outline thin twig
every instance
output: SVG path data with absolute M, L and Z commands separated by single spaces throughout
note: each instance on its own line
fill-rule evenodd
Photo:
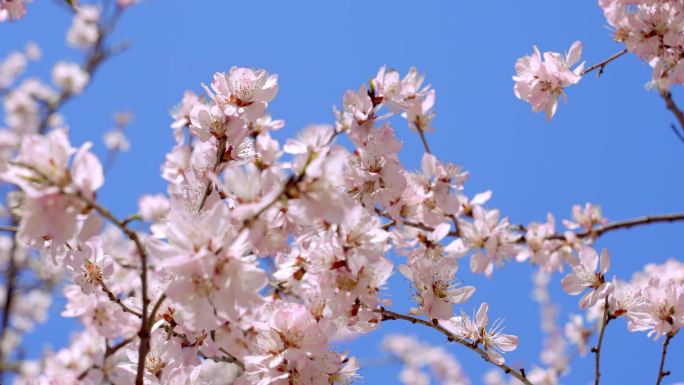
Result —
M 113 293 L 107 286 L 103 281 L 100 281 L 100 285 L 103 292 L 108 296 L 109 300 L 117 304 L 121 307 L 123 311 L 134 315 L 138 318 L 142 318 L 142 315 L 138 312 L 130 308 L 122 302 L 122 300 L 115 295 Z
M 109 357 L 110 356 L 122 348 L 129 343 L 132 342 L 133 338 L 132 337 L 123 340 L 116 344 L 112 346 L 107 348 L 105 353 L 105 357 Z
M 414 222 L 410 221 L 402 220 L 399 222 L 394 222 L 394 221 L 390 214 L 378 208 L 375 209 L 376 214 L 383 217 L 391 220 L 392 221 L 385 225 L 386 226 L 390 227 L 399 223 L 403 225 L 415 228 L 421 230 L 431 232 L 435 230 L 434 227 L 428 226 L 421 223 Z M 447 235 L 453 237 L 458 237 L 459 233 L 456 231 L 449 231 Z
M 585 231 L 576 233 L 577 238 L 585 238 L 587 237 L 596 238 L 606 233 L 622 229 L 627 229 L 643 225 L 668 222 L 677 222 L 684 221 L 684 213 L 673 213 L 669 214 L 665 214 L 644 216 L 626 220 L 612 222 L 605 225 L 595 227 L 590 231 Z M 390 227 L 399 223 L 403 225 L 416 228 L 425 231 L 431 232 L 435 230 L 434 227 L 411 221 L 402 220 L 385 226 Z M 377 208 L 375 210 L 376 214 L 383 217 L 395 221 L 390 214 Z M 547 239 L 556 240 L 565 240 L 565 234 L 554 234 Z M 459 237 L 459 232 L 451 230 L 446 235 L 454 237 Z M 522 232 L 526 232 L 526 227 L 522 225 L 516 225 L 518 230 Z M 526 239 L 522 237 L 519 243 L 525 243 Z
M 677 119 L 679 123 L 680 128 L 684 133 L 684 113 L 676 104 L 670 91 L 663 91 L 659 93 L 664 100 L 666 104 L 667 109 L 671 111 Z M 684 135 L 677 130 L 675 126 L 671 125 L 672 128 L 676 135 L 684 142 Z
M 402 320 L 410 322 L 413 324 L 420 324 L 436 330 L 446 336 L 450 342 L 455 342 L 481 355 L 484 360 L 498 367 L 524 384 L 529 385 L 533 385 L 527 378 L 523 370 L 516 370 L 505 364 L 498 364 L 491 360 L 486 352 L 476 344 L 471 343 L 464 340 L 453 334 L 438 324 L 433 323 L 423 319 L 390 311 L 383 308 L 380 308 L 375 311 L 383 315 L 383 321 L 394 320 Z
M 684 126 L 681 130 L 682 132 L 673 124 L 671 124 L 671 128 L 675 134 L 682 143 L 684 143 Z
M 142 220 L 142 216 L 138 213 L 137 213 L 130 215 L 122 220 L 122 224 L 127 225 L 132 222 L 138 220 Z
M 127 338 L 112 346 L 106 346 L 105 353 L 102 361 L 104 365 L 105 360 L 112 355 L 129 343 L 132 342 L 133 338 Z M 100 368 L 97 364 L 93 364 L 81 373 L 77 378 L 79 380 L 83 380 L 88 374 L 91 370 Z
M 595 385 L 599 385 L 600 381 L 600 357 L 604 336 L 605 330 L 608 324 L 613 317 L 610 315 L 608 297 L 606 297 L 604 304 L 604 309 L 601 327 L 598 342 L 596 347 L 592 348 L 591 352 L 595 353 Z
M 153 308 L 150 314 L 150 319 L 153 323 L 154 321 L 157 313 L 162 304 L 166 299 L 167 297 L 165 293 L 163 293 L 158 299 Z
M 419 126 L 418 125 L 417 129 L 423 145 L 424 149 L 426 153 L 431 154 L 431 150 L 430 149 L 424 133 L 424 130 Z
M 18 227 L 17 226 L 9 225 L 0 225 L 0 231 L 12 232 L 16 232 L 18 231 Z
M 134 242 L 141 260 L 140 272 L 142 297 L 142 304 L 141 325 L 138 334 L 140 340 L 136 380 L 135 385 L 143 385 L 144 371 L 145 371 L 144 364 L 145 358 L 149 350 L 150 331 L 152 324 L 148 317 L 148 313 L 150 301 L 148 294 L 148 281 L 147 277 L 148 271 L 148 259 L 146 250 L 138 234 L 127 226 L 123 221 L 115 217 L 109 210 L 92 199 L 83 195 L 79 192 L 74 193 L 63 193 L 66 195 L 72 196 L 81 200 L 105 218 L 111 222 L 127 235 L 130 240 Z
M 588 236 L 597 237 L 614 230 L 625 229 L 641 225 L 663 222 L 669 222 L 684 221 L 684 213 L 673 213 L 669 214 L 654 215 L 639 217 L 622 221 L 618 221 L 594 228 L 591 231 L 578 233 L 577 236 L 583 238 Z
M 656 385 L 660 385 L 662 381 L 666 376 L 670 375 L 670 371 L 665 371 L 664 368 L 667 352 L 668 347 L 671 340 L 675 335 L 676 333 L 669 332 L 666 336 L 665 340 L 663 344 L 663 347 L 660 360 L 659 371 L 657 380 Z
M 218 144 L 216 154 L 216 159 L 212 169 L 212 172 L 216 173 L 221 163 L 222 163 L 227 143 L 227 138 L 223 137 L 218 140 Z M 211 192 L 211 188 L 213 183 L 212 180 L 208 180 L 205 187 L 204 192 L 202 197 L 197 211 L 200 212 L 204 207 L 209 196 Z
M 583 76 L 599 68 L 599 72 L 597 73 L 597 77 L 602 76 L 603 72 L 606 65 L 614 60 L 627 53 L 628 51 L 627 49 L 623 49 L 623 50 L 602 61 L 587 68 L 582 71 L 581 74 Z
M 173 324 L 165 324 L 161 327 L 173 336 L 182 340 L 182 345 L 187 346 L 194 347 L 198 347 L 197 351 L 199 356 L 205 359 L 209 359 L 213 361 L 221 362 L 225 362 L 232 363 L 238 366 L 241 370 L 245 371 L 245 364 L 239 359 L 227 351 L 223 348 L 219 348 L 219 351 L 223 353 L 224 357 L 209 356 L 202 352 L 197 345 L 197 342 L 191 343 L 187 336 L 183 334 L 178 333 L 173 330 Z
M 225 361 L 236 365 L 242 369 L 243 371 L 245 370 L 245 366 L 243 362 L 227 351 L 223 348 L 218 349 L 225 355 Z
M 98 29 L 99 36 L 92 49 L 87 56 L 83 67 L 88 74 L 91 81 L 88 82 L 89 85 L 97 70 L 105 60 L 114 55 L 124 51 L 118 48 L 116 51 L 109 50 L 105 45 L 106 38 L 114 28 L 123 11 L 118 8 L 106 26 L 100 25 Z M 45 113 L 40 121 L 38 131 L 43 134 L 48 126 L 51 116 L 59 110 L 62 106 L 77 95 L 69 92 L 63 91 L 55 101 L 47 104 Z
M 644 216 L 626 220 L 612 222 L 605 225 L 595 227 L 588 231 L 584 231 L 575 233 L 575 236 L 579 238 L 588 238 L 595 239 L 604 234 L 610 232 L 617 230 L 626 229 L 643 225 L 656 223 L 684 221 L 684 213 L 673 213 L 669 214 L 665 214 Z M 548 237 L 549 240 L 565 240 L 565 235 L 557 233 Z M 516 225 L 518 231 L 525 233 L 527 230 L 525 226 L 521 225 Z M 518 242 L 521 243 L 526 243 L 526 237 L 521 237 Z
M 0 331 L 0 343 L 4 341 L 7 331 L 9 327 L 10 317 L 14 295 L 16 280 L 18 273 L 18 268 L 15 259 L 15 255 L 18 243 L 14 236 L 8 259 L 8 265 L 5 277 L 6 287 L 6 291 L 5 300 L 3 306 L 2 321 Z M 4 349 L 0 349 L 0 365 L 4 364 L 5 358 L 3 354 Z M 2 367 L 0 367 L 0 381 L 2 381 L 4 376 L 4 371 Z M 16 218 L 12 218 L 12 224 L 16 226 Z M 7 356 L 10 356 L 11 352 L 8 352 Z

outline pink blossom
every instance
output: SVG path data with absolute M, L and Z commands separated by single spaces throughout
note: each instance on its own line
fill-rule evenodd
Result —
M 25 16 L 26 10 L 26 4 L 32 0 L 0 0 L 0 23 L 6 20 L 15 21 Z
M 106 132 L 103 136 L 103 138 L 105 145 L 109 150 L 123 152 L 127 152 L 130 148 L 130 143 L 126 137 L 124 131 L 120 129 L 114 129 Z
M 0 64 L 0 89 L 6 89 L 23 73 L 24 73 L 30 60 L 37 60 L 40 56 L 40 50 L 35 43 L 32 42 L 27 44 L 24 52 L 16 51 L 11 52 Z
M 490 278 L 493 273 L 495 265 L 501 265 L 505 259 L 515 257 L 518 253 L 518 248 L 517 241 L 521 236 L 514 232 L 509 223 L 507 218 L 499 219 L 500 214 L 499 210 L 487 210 L 479 206 L 474 206 L 472 213 L 473 218 L 473 222 L 459 221 L 459 229 L 467 247 L 477 249 L 471 257 L 470 264 L 471 270 L 475 273 L 483 273 Z
M 79 246 L 68 255 L 66 263 L 74 273 L 74 280 L 81 288 L 86 295 L 101 290 L 101 284 L 114 272 L 113 262 L 110 257 L 105 255 L 99 239 L 95 238 Z
M 457 258 L 444 257 L 435 261 L 428 259 L 421 259 L 417 258 L 410 261 L 408 265 L 399 265 L 399 271 L 411 281 L 416 290 L 415 298 L 420 307 L 411 311 L 416 314 L 424 314 L 432 319 L 449 319 L 453 314 L 453 304 L 461 304 L 468 300 L 476 290 L 471 286 L 458 287 L 454 284 L 455 274 L 457 270 Z
M 257 350 L 255 355 L 245 357 L 246 368 L 245 373 L 246 379 L 251 383 L 257 383 L 283 385 L 300 381 L 304 384 L 314 384 L 323 379 L 327 384 L 333 379 L 353 379 L 355 365 L 348 366 L 344 365 L 341 355 L 327 350 L 327 339 L 320 325 L 305 306 L 297 304 L 277 302 L 272 304 L 273 309 L 268 321 L 257 337 Z
M 255 70 L 248 68 L 244 68 L 232 67 L 228 73 L 215 73 L 212 88 L 227 99 L 228 102 L 238 107 L 247 107 L 255 103 L 268 103 L 274 98 L 278 90 L 277 75 L 270 75 L 264 70 Z
M 345 172 L 345 183 L 347 191 L 353 199 L 362 203 L 367 208 L 372 210 L 377 202 L 384 206 L 390 206 L 392 202 L 400 198 L 407 184 L 403 168 L 398 159 L 397 154 L 401 148 L 401 144 L 397 139 L 391 126 L 386 123 L 380 127 L 371 129 L 367 131 L 359 129 L 353 131 L 349 134 L 357 149 L 349 160 Z
M 183 378 L 183 356 L 181 353 L 181 342 L 178 338 L 170 337 L 161 329 L 157 329 L 152 335 L 150 339 L 150 350 L 145 358 L 144 367 L 144 383 L 157 385 L 166 384 L 177 384 L 172 381 L 175 377 Z M 137 371 L 138 355 L 138 346 L 134 345 L 129 345 L 126 350 L 128 361 L 120 364 L 121 371 L 123 379 L 127 379 L 127 383 L 134 382 Z
M 400 376 L 401 381 L 405 384 L 409 385 L 422 383 L 429 384 L 430 378 L 422 368 L 429 368 L 432 376 L 438 383 L 446 385 L 469 385 L 470 381 L 463 372 L 461 365 L 454 356 L 441 347 L 433 346 L 420 342 L 417 338 L 403 335 L 388 335 L 383 340 L 382 344 L 383 350 L 387 351 L 401 360 L 404 366 Z
M 628 282 L 621 281 L 614 277 L 611 283 L 613 287 L 613 291 L 609 297 L 609 310 L 611 315 L 615 317 L 624 316 L 627 318 L 630 325 L 634 325 L 640 323 L 645 316 L 642 310 L 644 304 L 644 300 L 641 288 Z
M 67 33 L 67 41 L 69 45 L 83 49 L 87 49 L 92 47 L 100 36 L 100 29 L 98 25 L 101 11 L 100 11 L 99 7 L 92 5 L 79 6 L 71 25 Z
M 583 207 L 579 205 L 574 205 L 572 209 L 572 215 L 574 221 L 564 220 L 563 223 L 568 229 L 573 230 L 577 229 L 581 227 L 585 231 L 590 232 L 594 226 L 606 224 L 608 222 L 606 218 L 603 217 L 600 206 L 597 206 L 587 202 Z
M 236 145 L 241 142 L 237 140 L 244 138 L 246 131 L 244 127 L 244 121 L 237 116 L 237 111 L 233 108 L 228 107 L 223 109 L 218 105 L 208 105 L 198 103 L 193 108 L 190 114 L 191 120 L 191 131 L 202 140 L 206 141 L 212 136 L 219 138 L 223 138 L 229 135 L 235 137 L 235 140 L 230 143 Z
M 81 93 L 88 83 L 90 77 L 88 73 L 81 68 L 78 64 L 65 62 L 59 62 L 53 67 L 52 78 L 55 84 L 59 86 L 62 91 L 68 94 L 77 94 Z
M 514 90 L 516 97 L 530 103 L 534 112 L 545 110 L 547 121 L 555 114 L 559 97 L 564 94 L 564 88 L 577 83 L 581 80 L 584 62 L 573 69 L 569 68 L 579 61 L 582 51 L 582 42 L 576 41 L 572 45 L 568 53 L 564 58 L 560 53 L 546 52 L 542 56 L 535 45 L 533 55 L 520 58 L 516 63 L 516 75 L 512 78 L 515 82 Z
M 684 324 L 684 290 L 681 283 L 678 283 L 672 280 L 665 280 L 661 281 L 658 277 L 653 277 L 643 289 L 642 294 L 645 303 L 639 308 L 646 316 L 631 322 L 629 326 L 631 330 L 649 330 L 649 335 L 653 335 L 658 338 L 669 333 L 676 334 Z
M 266 285 L 266 275 L 257 265 L 254 257 L 246 254 L 245 235 L 238 238 L 226 237 L 232 228 L 227 221 L 229 212 L 222 202 L 217 202 L 210 210 L 200 213 L 182 206 L 179 201 L 172 201 L 169 216 L 169 225 L 165 233 L 169 242 L 154 241 L 150 244 L 152 254 L 160 259 L 160 267 L 171 274 L 171 280 L 166 290 L 170 299 L 179 305 L 183 311 L 179 312 L 180 319 L 193 329 L 212 329 L 220 324 L 219 320 L 236 319 L 238 315 L 258 305 L 263 300 L 256 294 Z
M 580 355 L 585 356 L 589 351 L 589 345 L 588 347 L 589 339 L 592 334 L 592 330 L 587 327 L 584 322 L 584 318 L 580 315 L 574 314 L 576 315 L 571 315 L 569 321 L 565 324 L 564 331 L 564 335 L 569 341 L 571 343 L 575 345 Z
M 185 91 L 182 99 L 180 103 L 173 107 L 171 111 L 171 116 L 174 120 L 171 125 L 174 133 L 174 137 L 177 144 L 184 144 L 184 139 L 183 128 L 190 125 L 191 121 L 191 113 L 195 105 L 199 104 L 199 99 L 195 93 L 191 91 Z
M 479 308 L 474 318 L 471 319 L 469 316 L 462 312 L 461 316 L 453 317 L 447 321 L 441 321 L 442 326 L 454 334 L 459 338 L 470 341 L 477 345 L 481 343 L 490 360 L 498 365 L 504 364 L 504 359 L 500 353 L 508 352 L 516 349 L 519 342 L 518 337 L 502 333 L 503 328 L 501 319 L 494 322 L 491 327 L 487 330 L 489 323 L 488 314 L 488 303 L 482 303 Z
M 165 219 L 169 211 L 170 205 L 168 198 L 161 194 L 157 194 L 153 195 L 143 195 L 138 202 L 140 214 L 143 220 L 151 222 L 160 222 Z
M 580 301 L 580 308 L 589 308 L 596 304 L 598 300 L 602 299 L 609 295 L 613 290 L 613 286 L 605 280 L 605 275 L 610 265 L 610 255 L 606 249 L 602 249 L 600 260 L 600 269 L 597 273 L 596 269 L 599 265 L 599 256 L 593 248 L 589 247 L 584 247 L 579 253 L 579 261 L 576 265 L 572 267 L 572 272 L 565 276 L 561 282 L 564 290 L 571 295 L 577 295 L 583 292 L 587 287 L 591 290 L 584 295 Z
M 169 182 L 177 184 L 182 182 L 185 178 L 184 174 L 190 167 L 191 150 L 188 146 L 182 145 L 176 145 L 165 157 L 165 161 L 161 167 L 162 177 Z
M 130 314 L 126 313 L 116 304 L 112 302 L 100 292 L 99 294 L 93 293 L 87 294 L 77 285 L 69 285 L 64 288 L 64 294 L 68 301 L 65 309 L 61 314 L 66 317 L 79 317 L 82 323 L 87 327 L 94 328 L 101 335 L 110 339 L 125 335 L 131 335 L 135 330 L 138 324 L 137 318 Z
M 564 262 L 571 258 L 571 251 L 569 247 L 563 244 L 562 240 L 554 238 L 556 234 L 555 223 L 554 217 L 549 212 L 546 223 L 538 223 L 534 222 L 528 225 L 525 235 L 525 240 L 528 247 L 521 249 L 515 259 L 519 261 L 524 261 L 528 259 L 534 264 L 538 265 L 545 271 L 549 271 L 563 270 Z

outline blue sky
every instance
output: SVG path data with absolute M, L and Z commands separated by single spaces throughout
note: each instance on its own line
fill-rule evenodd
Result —
M 404 72 L 415 65 L 437 90 L 435 132 L 427 136 L 433 151 L 443 159 L 459 163 L 472 173 L 465 192 L 472 194 L 489 189 L 495 191 L 490 206 L 497 207 L 515 223 L 543 220 L 549 211 L 559 219 L 568 217 L 572 204 L 590 202 L 601 204 L 607 218 L 618 220 L 648 214 L 683 211 L 684 179 L 681 175 L 684 148 L 668 127 L 674 120 L 657 94 L 643 87 L 650 77 L 650 68 L 629 54 L 610 64 L 600 79 L 590 75 L 568 91 L 568 103 L 562 103 L 551 124 L 512 94 L 515 59 L 530 53 L 535 43 L 541 50 L 566 51 L 574 40 L 583 40 L 586 64 L 594 64 L 623 48 L 613 41 L 597 2 L 537 1 L 407 1 L 338 1 L 262 2 L 145 0 L 124 17 L 114 37 L 132 41 L 132 49 L 102 66 L 87 92 L 63 108 L 75 143 L 93 139 L 100 154 L 104 154 L 101 134 L 112 126 L 112 112 L 130 109 L 136 116 L 128 131 L 132 151 L 119 157 L 98 198 L 121 216 L 134 212 L 140 194 L 166 191 L 158 169 L 172 143 L 168 110 L 179 101 L 185 88 L 200 92 L 200 82 L 209 82 L 213 73 L 235 65 L 262 68 L 279 75 L 280 91 L 270 109 L 275 118 L 286 119 L 287 127 L 277 134 L 280 140 L 293 135 L 309 123 L 333 122 L 332 105 L 339 105 L 343 91 L 363 84 L 384 64 Z M 520 349 L 506 356 L 509 363 L 531 367 L 541 346 L 537 307 L 530 299 L 532 269 L 525 265 L 511 264 L 488 279 L 470 274 L 465 265 L 459 277 L 479 289 L 465 308 L 469 313 L 482 301 L 490 302 L 490 316 L 506 318 L 507 332 L 521 336 Z M 71 18 L 52 1 L 30 3 L 28 17 L 14 24 L 0 24 L 0 55 L 22 47 L 27 40 L 35 40 L 45 53 L 41 61 L 32 65 L 30 72 L 48 79 L 52 63 L 63 58 L 80 60 L 79 52 L 66 48 L 64 37 Z M 613 258 L 612 273 L 627 279 L 649 262 L 662 262 L 671 257 L 682 259 L 683 224 L 666 224 L 607 234 L 597 246 L 610 248 Z M 655 383 L 661 341 L 654 343 L 643 334 L 628 333 L 622 319 L 607 328 L 602 369 L 604 383 Z M 361 358 L 373 357 L 385 332 L 403 332 L 424 338 L 426 342 L 445 343 L 435 333 L 396 323 L 343 347 Z M 50 327 L 40 327 L 27 339 L 30 355 L 37 355 L 46 341 L 57 348 L 65 343 L 75 323 L 59 319 L 60 301 L 51 314 Z M 489 367 L 477 355 L 459 346 L 449 346 L 475 384 Z M 404 147 L 401 158 L 410 168 L 417 168 L 422 151 L 419 139 L 403 126 L 396 126 Z M 593 357 L 576 361 L 564 384 L 586 384 L 593 381 Z M 388 365 L 365 369 L 363 383 L 394 383 L 399 366 Z M 670 382 L 684 381 L 684 371 L 674 364 L 684 362 L 684 342 L 675 337 L 668 360 L 673 371 Z M 395 309 L 406 310 L 410 305 L 406 284 L 398 274 L 391 281 Z M 570 312 L 577 311 L 577 298 L 563 294 L 556 279 L 552 285 L 552 296 Z M 684 94 L 677 88 L 674 95 L 684 106 Z

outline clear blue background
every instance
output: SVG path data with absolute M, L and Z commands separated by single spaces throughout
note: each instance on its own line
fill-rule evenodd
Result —
M 495 191 L 490 206 L 499 208 L 515 223 L 542 221 L 550 210 L 558 220 L 569 217 L 571 205 L 588 201 L 602 204 L 606 217 L 617 220 L 648 214 L 684 211 L 683 146 L 668 127 L 674 120 L 656 93 L 644 89 L 651 69 L 630 54 L 609 65 L 602 77 L 589 76 L 567 91 L 569 98 L 548 125 L 542 114 L 532 114 L 529 105 L 515 98 L 512 91 L 515 59 L 531 52 L 534 43 L 543 50 L 566 51 L 574 40 L 584 41 L 584 59 L 592 65 L 623 48 L 613 41 L 597 1 L 532 1 L 341 1 L 261 2 L 149 0 L 133 8 L 123 19 L 114 37 L 133 41 L 131 50 L 105 64 L 85 93 L 62 110 L 71 126 L 73 143 L 91 139 L 103 156 L 102 133 L 111 127 L 113 111 L 132 110 L 136 117 L 127 132 L 133 146 L 130 152 L 119 157 L 98 198 L 121 216 L 134 212 L 140 194 L 166 191 L 158 169 L 172 143 L 168 111 L 189 87 L 200 93 L 199 82 L 209 82 L 213 73 L 235 65 L 262 68 L 280 75 L 280 93 L 270 108 L 275 118 L 285 118 L 287 127 L 276 135 L 282 140 L 313 122 L 333 122 L 331 107 L 340 103 L 342 93 L 368 80 L 384 63 L 403 72 L 415 65 L 437 90 L 436 132 L 427 136 L 434 152 L 443 159 L 458 162 L 473 173 L 466 192 Z M 506 356 L 508 364 L 523 364 L 529 370 L 540 352 L 539 309 L 530 299 L 532 269 L 516 263 L 496 272 L 492 280 L 470 274 L 465 264 L 459 277 L 479 289 L 465 308 L 470 313 L 482 300 L 491 303 L 490 317 L 506 317 L 507 332 L 521 336 L 520 349 Z M 42 48 L 45 56 L 29 70 L 47 80 L 52 63 L 63 58 L 80 61 L 80 53 L 67 48 L 63 40 L 71 19 L 55 2 L 40 1 L 30 4 L 28 16 L 15 24 L 0 24 L 0 54 L 21 48 L 27 40 L 35 40 Z M 608 246 L 613 256 L 612 273 L 627 279 L 647 263 L 682 257 L 683 224 L 666 224 L 612 233 L 600 239 L 599 247 Z M 621 319 L 607 329 L 603 357 L 604 384 L 632 384 L 655 383 L 662 340 L 653 343 L 644 334 L 628 333 Z M 384 333 L 405 332 L 442 345 L 443 337 L 404 323 L 389 323 L 381 330 L 343 347 L 362 359 L 375 357 Z M 58 318 L 61 302 L 56 304 L 48 324 L 26 338 L 29 356 L 37 356 L 46 342 L 56 347 L 64 346 L 76 323 Z M 490 367 L 479 356 L 459 346 L 449 346 L 475 384 Z M 401 160 L 417 169 L 422 149 L 418 138 L 403 126 L 396 127 L 405 145 Z M 674 338 L 668 361 L 673 373 L 665 382 L 684 381 L 684 335 Z M 395 383 L 399 365 L 384 365 L 362 370 L 366 384 Z M 561 381 L 566 384 L 593 383 L 593 357 L 575 361 L 571 374 Z M 392 280 L 394 308 L 404 311 L 410 306 L 405 282 L 397 273 Z M 570 312 L 577 311 L 577 298 L 563 294 L 556 279 L 551 295 Z M 684 95 L 677 89 L 675 94 L 684 106 Z

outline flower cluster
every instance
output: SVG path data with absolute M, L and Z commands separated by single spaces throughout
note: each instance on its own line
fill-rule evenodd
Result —
M 8 20 L 12 21 L 17 20 L 25 16 L 26 10 L 26 4 L 32 0 L 0 0 L 0 23 Z
M 635 274 L 631 281 L 627 282 L 615 279 L 613 283 L 615 289 L 609 298 L 609 310 L 612 317 L 625 316 L 628 321 L 628 328 L 632 331 L 646 331 L 657 338 L 666 335 L 675 335 L 684 326 L 684 263 L 671 259 L 663 264 L 648 264 L 643 271 Z
M 680 1 L 620 0 L 600 0 L 599 3 L 609 24 L 614 30 L 614 39 L 624 44 L 629 51 L 633 53 L 653 67 L 653 82 L 658 89 L 669 90 L 672 84 L 684 84 L 684 24 L 682 17 L 684 6 Z
M 7 163 L 0 177 L 5 181 L 16 184 L 23 192 L 20 214 L 22 218 L 17 237 L 28 244 L 35 245 L 46 245 L 52 250 L 53 256 L 58 256 L 77 239 L 86 239 L 97 233 L 102 222 L 101 218 L 90 210 L 84 200 L 93 199 L 95 193 L 104 183 L 102 167 L 98 159 L 90 150 L 91 144 L 87 142 L 77 150 L 69 143 L 66 130 L 54 130 L 45 136 L 39 135 L 29 135 L 22 140 L 17 157 Z

